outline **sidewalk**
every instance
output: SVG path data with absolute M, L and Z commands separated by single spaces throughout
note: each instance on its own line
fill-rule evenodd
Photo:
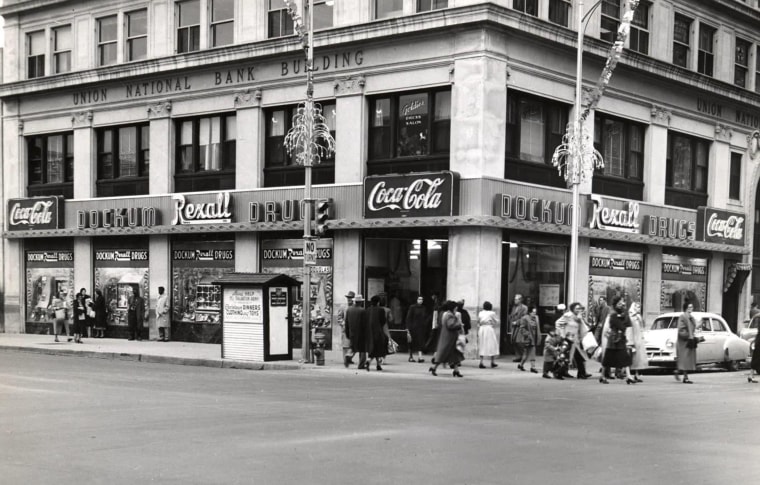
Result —
M 49 355 L 82 357 L 155 363 L 255 370 L 295 370 L 344 369 L 341 351 L 326 351 L 325 366 L 299 363 L 300 350 L 295 349 L 293 355 L 296 360 L 267 362 L 255 362 L 221 359 L 221 344 L 208 344 L 181 342 L 133 341 L 122 339 L 101 339 L 85 338 L 82 345 L 66 341 L 66 336 L 59 336 L 60 342 L 56 344 L 52 335 L 36 334 L 12 334 L 0 333 L 0 352 L 25 352 Z M 424 355 L 425 363 L 408 362 L 408 355 L 403 353 L 387 356 L 388 363 L 396 373 L 424 374 L 429 366 L 431 355 Z M 499 373 L 521 373 L 512 362 L 512 356 L 503 356 L 498 360 L 499 368 L 492 370 Z M 477 368 L 478 360 L 468 360 L 463 363 L 463 368 Z M 540 372 L 543 360 L 539 358 L 536 364 Z M 354 359 L 358 364 L 358 355 Z

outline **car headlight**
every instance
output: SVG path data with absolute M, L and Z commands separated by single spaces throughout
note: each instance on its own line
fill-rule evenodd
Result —
M 671 339 L 667 339 L 665 343 L 666 348 L 671 349 L 674 347 L 674 343 Z

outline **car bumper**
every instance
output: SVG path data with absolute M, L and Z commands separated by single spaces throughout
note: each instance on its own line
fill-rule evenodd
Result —
M 650 366 L 671 366 L 675 365 L 676 359 L 675 353 L 672 352 L 658 351 L 648 349 L 647 354 L 648 362 Z

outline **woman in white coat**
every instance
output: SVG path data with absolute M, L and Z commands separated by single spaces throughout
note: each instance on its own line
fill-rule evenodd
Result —
M 645 327 L 643 319 L 641 315 L 641 308 L 639 302 L 633 302 L 629 310 L 629 314 L 631 322 L 631 341 L 628 343 L 632 353 L 632 359 L 630 368 L 632 372 L 634 381 L 638 383 L 643 382 L 639 376 L 639 371 L 648 367 L 648 360 L 646 352 L 644 334 Z

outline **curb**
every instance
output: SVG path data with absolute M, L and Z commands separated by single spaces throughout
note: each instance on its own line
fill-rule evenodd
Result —
M 217 368 L 252 370 L 300 370 L 305 368 L 300 362 L 291 364 L 279 362 L 254 362 L 230 360 L 219 360 L 165 356 L 146 354 L 89 351 L 85 350 L 52 349 L 17 346 L 0 346 L 0 351 L 6 351 L 58 356 L 92 358 L 138 362 L 194 366 Z

